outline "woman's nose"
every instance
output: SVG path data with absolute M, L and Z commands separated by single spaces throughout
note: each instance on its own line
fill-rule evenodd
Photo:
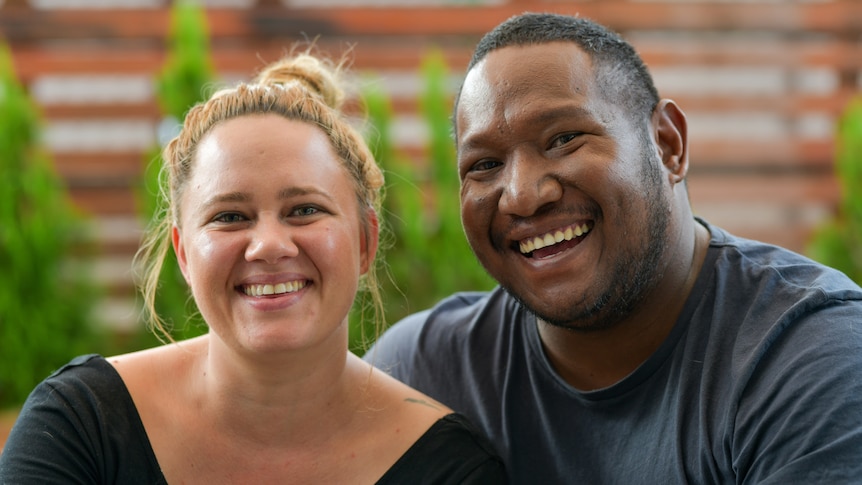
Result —
M 296 257 L 299 252 L 298 247 L 293 239 L 292 228 L 282 221 L 275 218 L 260 218 L 251 229 L 251 236 L 246 251 L 246 261 L 263 261 L 273 264 L 286 257 Z

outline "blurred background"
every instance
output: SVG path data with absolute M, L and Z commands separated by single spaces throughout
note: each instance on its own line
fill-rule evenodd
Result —
M 696 214 L 739 235 L 778 244 L 833 265 L 860 281 L 862 277 L 862 186 L 862 110 L 857 97 L 862 88 L 862 2 L 851 0 L 770 1 L 512 0 L 213 0 L 187 4 L 156 0 L 0 0 L 0 325 L 0 409 L 9 417 L 39 380 L 77 354 L 95 352 L 108 355 L 158 344 L 143 325 L 133 281 L 132 260 L 143 230 L 154 210 L 152 177 L 159 165 L 159 142 L 172 135 L 185 109 L 220 85 L 250 78 L 266 63 L 309 41 L 334 60 L 348 54 L 357 85 L 351 108 L 387 173 L 387 221 L 392 237 L 384 255 L 391 278 L 384 282 L 388 324 L 454 291 L 491 288 L 492 282 L 476 263 L 464 240 L 458 216 L 458 184 L 448 122 L 452 101 L 478 37 L 508 17 L 526 11 L 550 11 L 590 17 L 618 31 L 636 46 L 653 72 L 661 95 L 675 99 L 689 116 L 691 167 L 688 187 Z M 203 332 L 176 271 L 164 274 L 162 311 L 174 324 L 178 339 Z M 353 314 L 352 348 L 359 353 L 374 336 L 360 304 Z

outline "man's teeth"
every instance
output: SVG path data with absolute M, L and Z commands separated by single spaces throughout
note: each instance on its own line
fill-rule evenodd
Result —
M 573 225 L 568 227 L 564 230 L 558 230 L 524 240 L 519 243 L 519 249 L 523 254 L 527 254 L 542 248 L 578 237 L 588 233 L 591 228 L 585 223 L 581 225 Z
M 306 285 L 306 281 L 302 280 L 283 283 L 256 285 L 248 285 L 243 287 L 243 290 L 246 295 L 253 296 L 262 296 L 295 292 L 305 287 Z

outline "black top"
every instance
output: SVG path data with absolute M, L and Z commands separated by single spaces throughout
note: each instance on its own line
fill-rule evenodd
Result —
M 135 405 L 121 377 L 105 359 L 97 355 L 88 355 L 75 358 L 36 387 L 25 403 L 0 457 L 0 484 L 166 484 Z M 461 415 L 451 414 L 438 420 L 386 473 L 378 483 L 393 484 L 506 483 L 503 465 L 488 441 Z

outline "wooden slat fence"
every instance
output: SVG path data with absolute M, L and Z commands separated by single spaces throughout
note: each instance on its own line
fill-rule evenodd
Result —
M 692 170 L 689 187 L 696 212 L 738 234 L 774 242 L 802 252 L 813 228 L 832 213 L 838 200 L 838 185 L 833 172 L 833 130 L 837 116 L 862 84 L 862 2 L 851 0 L 773 2 L 589 0 L 579 1 L 504 0 L 459 6 L 452 2 L 427 0 L 414 7 L 396 1 L 381 7 L 370 1 L 324 0 L 292 7 L 297 2 L 251 1 L 207 9 L 215 66 L 224 79 L 244 79 L 300 41 L 317 37 L 317 46 L 336 57 L 351 47 L 355 71 L 372 73 L 392 95 L 399 118 L 397 136 L 399 147 L 422 163 L 424 132 L 415 97 L 422 85 L 417 72 L 423 56 L 432 48 L 441 50 L 452 70 L 453 92 L 479 36 L 507 17 L 525 11 L 553 11 L 591 17 L 623 33 L 639 50 L 655 74 L 661 93 L 678 101 L 690 117 Z M 130 263 L 140 232 L 133 191 L 144 165 L 144 152 L 154 144 L 160 117 L 151 82 L 165 59 L 165 37 L 169 27 L 167 2 L 152 1 L 150 5 L 103 7 L 62 8 L 24 0 L 7 0 L 0 4 L 0 36 L 11 45 L 17 73 L 44 111 L 47 141 L 58 169 L 67 182 L 76 203 L 100 222 L 101 275 L 112 287 L 112 301 L 119 317 L 133 320 Z

